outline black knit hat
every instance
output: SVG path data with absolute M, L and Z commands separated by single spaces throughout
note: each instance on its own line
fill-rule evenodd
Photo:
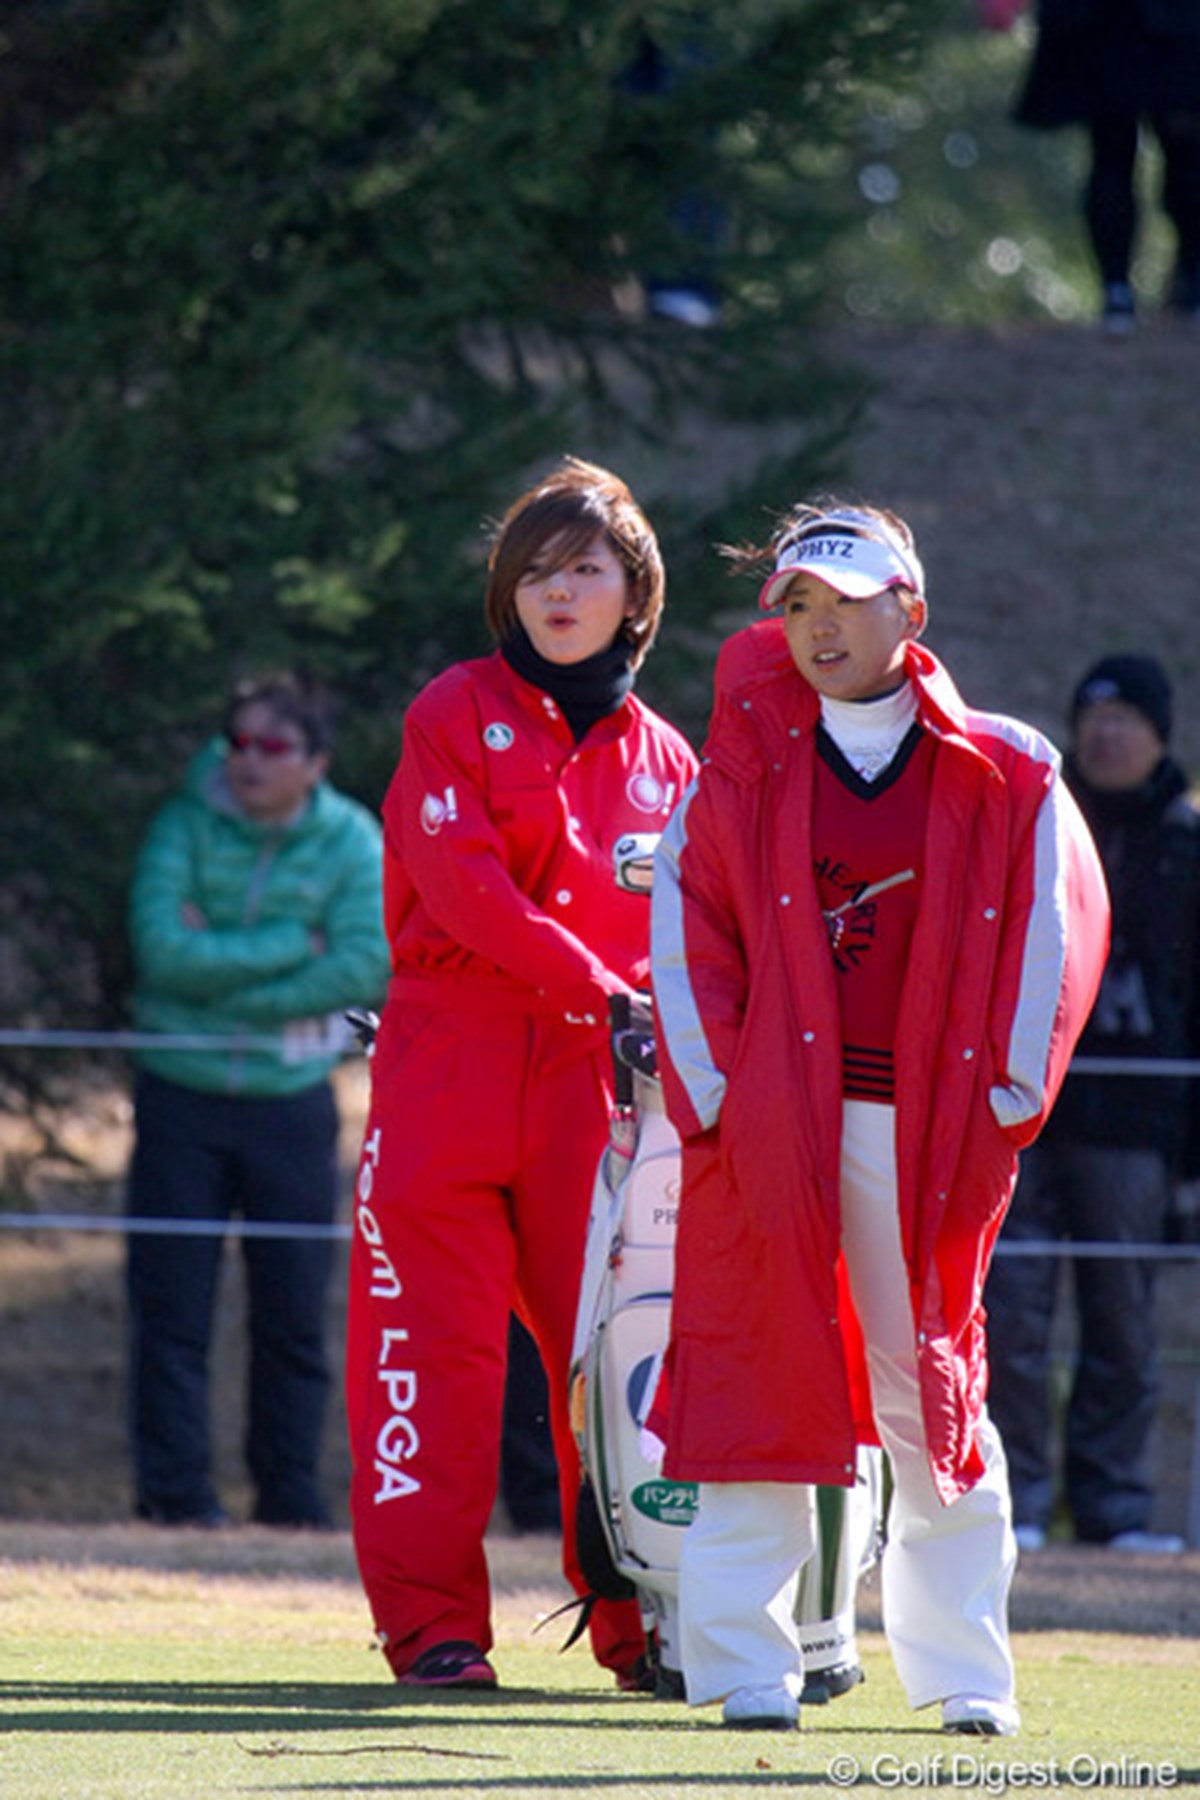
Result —
M 1139 710 L 1152 725 L 1163 744 L 1169 743 L 1172 725 L 1172 690 L 1166 672 L 1155 658 L 1136 655 L 1114 655 L 1103 658 L 1092 667 L 1080 682 L 1073 697 L 1070 716 L 1073 727 L 1083 708 L 1104 700 L 1119 700 Z

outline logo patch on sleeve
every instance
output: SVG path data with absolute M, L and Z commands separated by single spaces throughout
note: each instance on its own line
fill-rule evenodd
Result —
M 445 823 L 454 821 L 457 817 L 457 802 L 454 787 L 449 785 L 441 795 L 429 791 L 423 799 L 420 810 L 420 820 L 423 830 L 430 836 L 437 835 Z
M 511 726 L 501 721 L 488 723 L 483 732 L 483 742 L 489 749 L 500 752 L 504 751 L 511 747 L 515 740 L 515 732 Z
M 665 790 L 655 776 L 645 771 L 635 771 L 627 781 L 626 794 L 633 806 L 643 813 L 650 814 L 669 809 L 674 793 L 674 783 Z

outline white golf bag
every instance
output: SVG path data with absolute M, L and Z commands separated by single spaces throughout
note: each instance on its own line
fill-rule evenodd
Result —
M 581 1560 L 596 1592 L 639 1597 L 648 1634 L 657 1642 L 660 1695 L 682 1692 L 677 1634 L 678 1571 L 682 1534 L 697 1509 L 697 1485 L 661 1477 L 661 1447 L 645 1429 L 668 1339 L 681 1173 L 679 1139 L 665 1113 L 649 1009 L 613 1002 L 612 1028 L 616 1097 L 609 1142 L 596 1174 L 572 1361 L 572 1419 L 584 1467 L 580 1525 Z M 806 1702 L 819 1704 L 845 1692 L 862 1678 L 855 1645 L 855 1597 L 858 1578 L 878 1557 L 882 1510 L 882 1459 L 879 1450 L 860 1449 L 854 1488 L 818 1488 L 818 1550 L 801 1571 L 795 1613 L 804 1654 Z

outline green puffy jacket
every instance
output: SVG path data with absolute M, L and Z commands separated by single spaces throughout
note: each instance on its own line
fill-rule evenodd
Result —
M 326 1029 L 347 1005 L 377 1005 L 386 987 L 389 960 L 382 922 L 382 843 L 380 826 L 368 810 L 322 781 L 301 817 L 282 827 L 255 824 L 236 809 L 224 775 L 224 745 L 215 741 L 193 760 L 182 791 L 154 817 L 138 856 L 131 893 L 130 926 L 136 970 L 134 1018 L 139 1031 L 280 1037 L 279 1047 L 143 1050 L 134 1058 L 140 1067 L 191 1089 L 244 1096 L 284 1096 L 303 1090 L 327 1076 L 345 1045 L 345 1034 Z M 185 911 L 194 908 L 204 927 L 185 924 Z

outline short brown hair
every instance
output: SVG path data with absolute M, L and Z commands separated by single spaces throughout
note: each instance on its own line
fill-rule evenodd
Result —
M 639 667 L 657 632 L 665 596 L 665 574 L 655 532 L 626 484 L 612 472 L 569 456 L 559 466 L 511 505 L 499 523 L 489 558 L 485 606 L 486 621 L 497 642 L 508 636 L 517 620 L 515 597 L 518 583 L 548 543 L 554 542 L 567 559 L 583 549 L 601 532 L 627 571 L 632 611 L 617 635 L 629 644 L 631 667 Z

